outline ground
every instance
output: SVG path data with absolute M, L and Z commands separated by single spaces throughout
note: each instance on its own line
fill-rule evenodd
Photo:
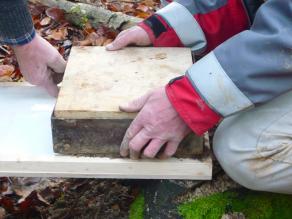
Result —
M 91 179 L 63 179 L 41 178 L 12 178 L 4 177 L 0 179 L 0 218 L 128 218 L 132 219 L 153 218 L 215 219 L 225 218 L 273 219 L 278 218 L 282 219 L 291 218 L 292 212 L 292 196 L 252 191 L 243 188 L 229 178 L 219 166 L 215 164 L 213 179 L 212 181 L 143 180 L 113 180 Z M 106 45 L 114 39 L 119 31 L 110 29 L 106 27 L 93 28 L 86 20 L 78 27 L 74 26 L 63 19 L 63 12 L 58 9 L 45 7 L 31 4 L 30 8 L 37 31 L 53 45 L 57 48 L 62 55 L 67 59 L 72 45 Z M 102 4 L 107 8 L 113 11 L 120 11 L 127 14 L 145 18 L 155 11 L 159 5 L 159 1 L 151 0 L 138 1 L 134 0 L 120 1 L 102 0 Z M 6 69 L 5 74 L 0 77 L 0 81 L 19 81 L 23 80 L 12 50 L 6 46 L 0 46 L 0 67 Z M 86 1 L 94 4 L 95 0 Z

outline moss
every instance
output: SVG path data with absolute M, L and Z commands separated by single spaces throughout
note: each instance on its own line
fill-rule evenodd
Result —
M 219 193 L 204 197 L 197 198 L 189 202 L 181 204 L 178 208 L 180 214 L 183 218 L 188 219 L 220 219 L 224 213 L 233 212 L 242 212 L 247 218 L 252 219 L 290 219 L 292 214 L 292 195 L 274 194 L 273 193 L 257 192 L 246 190 L 238 190 L 236 191 L 228 191 L 223 193 Z
M 86 15 L 85 11 L 83 11 L 79 5 L 72 7 L 66 15 L 65 14 L 66 19 L 67 19 L 75 25 L 80 28 L 84 28 L 86 24 L 88 21 L 88 19 Z
M 144 197 L 143 193 L 140 193 L 131 205 L 130 208 L 130 210 L 129 219 L 143 219 L 144 217 Z

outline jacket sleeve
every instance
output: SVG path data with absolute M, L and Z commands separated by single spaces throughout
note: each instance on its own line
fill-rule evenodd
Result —
M 148 34 L 154 46 L 163 46 L 192 47 L 192 50 L 197 54 L 212 50 L 218 45 L 234 35 L 249 28 L 250 22 L 248 14 L 243 1 L 239 0 L 177 0 L 168 4 L 146 20 L 139 24 Z
M 0 44 L 17 45 L 22 45 L 29 42 L 34 38 L 35 32 L 31 16 L 27 7 L 27 0 L 0 0 Z
M 192 66 L 186 73 L 184 77 L 177 80 L 173 80 L 166 88 L 170 100 L 175 108 L 181 116 L 197 134 L 201 134 L 206 131 L 224 118 L 250 108 L 263 104 L 280 95 L 292 89 L 292 0 L 269 0 L 261 6 L 257 13 L 253 24 L 250 30 L 244 31 L 231 38 L 223 43 Z M 194 116 L 199 110 L 200 114 L 199 119 Z

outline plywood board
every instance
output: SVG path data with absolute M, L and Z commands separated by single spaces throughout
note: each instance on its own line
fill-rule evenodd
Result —
M 192 64 L 191 51 L 187 48 L 143 48 L 132 47 L 117 51 L 106 51 L 104 47 L 73 47 L 71 51 L 60 93 L 57 102 L 54 114 L 56 118 L 69 119 L 110 119 L 122 119 L 133 118 L 135 114 L 124 113 L 119 111 L 119 105 L 134 99 L 157 87 L 164 86 L 171 79 L 183 74 Z

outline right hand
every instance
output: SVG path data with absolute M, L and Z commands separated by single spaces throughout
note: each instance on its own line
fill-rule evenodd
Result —
M 151 45 L 151 41 L 146 31 L 142 28 L 138 26 L 135 26 L 131 28 L 123 31 L 122 31 L 110 45 L 109 43 L 106 47 L 107 50 L 112 51 L 121 49 L 131 44 L 139 46 L 147 46 Z

